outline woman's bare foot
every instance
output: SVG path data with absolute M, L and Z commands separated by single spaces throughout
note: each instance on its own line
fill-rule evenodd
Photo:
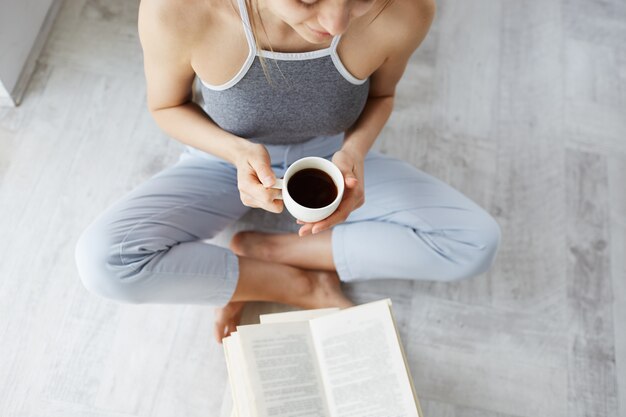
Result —
M 240 301 L 238 302 L 229 302 L 223 307 L 215 309 L 215 317 L 214 334 L 218 343 L 222 343 L 222 339 L 226 337 L 236 330 L 236 326 L 240 323 L 242 312 L 246 302 Z
M 270 235 L 250 232 L 237 234 L 230 245 L 238 256 L 239 266 L 239 279 L 235 290 L 228 304 L 215 310 L 215 324 L 214 333 L 218 342 L 235 330 L 240 321 L 245 301 L 268 301 L 292 305 L 306 309 L 333 307 L 345 308 L 354 305 L 343 293 L 340 281 L 333 264 L 330 234 L 323 232 L 317 235 L 301 238 L 295 235 Z M 295 258 L 296 265 L 285 262 L 279 262 L 262 259 L 265 255 L 257 253 L 255 258 L 251 248 L 265 245 L 260 240 L 274 236 L 281 242 L 296 245 L 295 253 L 300 253 L 300 257 Z M 322 261 L 320 266 L 316 262 L 327 254 L 331 261 Z M 303 260 L 313 267 L 297 265 Z
M 303 237 L 295 233 L 283 233 L 279 234 L 250 231 L 239 232 L 232 239 L 230 245 L 231 250 L 237 255 L 260 260 L 288 265 L 305 269 L 335 271 L 331 241 L 332 231 L 328 230 L 319 234 Z
M 293 304 L 304 309 L 313 309 L 334 307 L 345 308 L 355 305 L 343 293 L 338 275 L 334 272 L 322 271 L 303 271 L 310 283 L 310 287 L 305 296 L 293 301 Z M 230 333 L 236 331 L 236 327 L 240 322 L 245 301 L 231 301 L 223 307 L 215 309 L 215 316 L 214 335 L 218 343 L 222 343 L 222 339 L 230 335 Z
M 301 237 L 294 233 L 275 234 L 250 231 L 244 231 L 236 234 L 231 241 L 230 247 L 236 255 L 268 262 L 277 263 L 298 268 L 298 275 L 304 274 L 308 280 L 307 296 L 298 298 L 293 304 L 304 308 L 346 307 L 354 305 L 342 292 L 339 278 L 336 272 L 332 258 L 331 231 L 327 231 L 313 236 Z

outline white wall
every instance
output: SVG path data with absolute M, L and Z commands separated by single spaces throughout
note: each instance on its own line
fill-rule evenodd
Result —
M 13 100 L 0 79 L 0 106 L 10 106 L 14 104 Z
M 0 81 L 4 86 L 5 90 L 9 93 L 15 102 L 19 101 L 21 93 L 31 75 L 37 56 L 32 56 L 31 51 L 38 55 L 47 35 L 47 30 L 44 36 L 38 36 L 48 21 L 53 19 L 53 16 L 47 16 L 56 0 L 0 0 Z

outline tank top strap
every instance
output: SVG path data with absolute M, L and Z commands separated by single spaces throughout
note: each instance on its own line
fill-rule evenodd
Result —
M 364 84 L 368 79 L 359 79 L 355 77 L 347 70 L 337 52 L 337 47 L 342 35 L 338 33 L 333 39 L 329 48 L 330 52 L 331 59 L 339 73 L 348 81 L 353 84 L 358 85 Z
M 246 0 L 237 0 L 239 8 L 240 14 L 241 19 L 243 24 L 246 37 L 252 56 L 256 55 L 256 45 L 252 28 L 246 5 Z
M 339 35 L 334 36 L 330 46 L 331 55 L 335 55 L 337 54 L 336 49 L 337 51 L 337 47 L 342 35 L 341 34 L 337 34 Z

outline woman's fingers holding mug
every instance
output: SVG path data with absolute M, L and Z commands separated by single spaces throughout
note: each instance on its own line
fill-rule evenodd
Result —
M 282 213 L 284 206 L 283 201 L 279 199 L 269 200 L 264 198 L 260 200 L 254 196 L 246 193 L 241 193 L 240 195 L 241 201 L 245 207 L 260 208 L 269 211 L 273 213 Z
M 251 170 L 238 172 L 238 187 L 242 201 L 246 206 L 266 208 L 274 205 L 275 209 L 270 211 L 282 210 L 282 204 L 273 204 L 274 200 L 280 199 L 281 193 L 281 189 L 268 188 L 261 184 L 255 172 Z M 272 181 L 275 182 L 275 177 Z
M 274 188 L 267 188 L 263 186 L 255 186 L 253 189 L 252 194 L 258 201 L 265 205 L 273 204 L 277 200 L 281 200 L 281 190 Z
M 347 190 L 342 201 L 335 212 L 334 212 L 328 217 L 320 221 L 312 223 L 308 223 L 298 220 L 298 224 L 304 225 L 299 230 L 299 236 L 305 236 L 311 234 L 316 234 L 332 228 L 332 227 L 345 221 L 349 216 L 351 212 L 362 205 L 364 201 L 363 193 L 358 191 L 358 189 L 353 189 L 351 190 Z
M 299 229 L 298 234 L 301 237 L 322 232 L 331 228 L 337 224 L 342 223 L 348 215 L 344 215 L 341 211 L 341 205 L 334 213 L 327 218 L 318 222 L 312 223 L 308 223 L 302 222 L 302 227 Z
M 276 199 L 266 205 L 266 207 L 262 207 L 266 210 L 275 213 L 280 213 L 282 212 L 284 208 L 284 204 L 282 200 L 278 199 Z
M 351 210 L 348 205 L 344 204 L 340 204 L 336 211 L 327 218 L 313 224 L 311 228 L 311 233 L 316 234 L 331 228 L 336 225 L 344 222 L 350 214 Z
M 280 190 L 272 189 L 264 189 L 259 192 L 255 194 L 254 199 L 255 198 L 259 207 L 267 211 L 275 213 L 282 213 L 284 206 L 283 200 L 277 197 L 280 195 Z
M 276 213 L 282 213 L 284 206 L 283 200 L 279 198 L 281 194 L 281 190 L 277 189 L 261 187 L 256 190 L 255 197 L 259 203 L 259 207 L 271 212 Z
M 301 237 L 312 234 L 311 230 L 315 224 L 316 223 L 306 223 L 299 220 L 298 219 L 299 224 L 300 224 L 304 225 L 298 230 L 298 235 Z
M 268 187 L 272 186 L 275 180 L 275 176 L 271 168 L 271 162 L 269 154 L 265 146 L 261 144 L 247 143 L 235 164 L 239 173 L 242 173 L 246 175 L 253 175 L 255 184 L 259 182 Z
M 257 159 L 252 159 L 248 161 L 251 167 L 255 172 L 258 179 L 264 187 L 268 188 L 275 184 L 275 175 L 270 166 L 269 156 L 265 153 L 264 157 L 260 157 Z
M 345 178 L 345 182 L 346 188 L 352 189 L 356 188 L 359 184 L 359 181 L 355 176 L 351 175 L 352 176 L 346 176 Z

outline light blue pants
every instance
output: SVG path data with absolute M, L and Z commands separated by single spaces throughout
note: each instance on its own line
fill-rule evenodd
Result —
M 139 186 L 105 211 L 84 231 L 77 244 L 76 257 L 79 273 L 86 288 L 101 296 L 132 303 L 177 303 L 223 305 L 231 298 L 238 280 L 238 260 L 231 250 L 201 242 L 212 237 L 240 218 L 250 209 L 240 202 L 234 165 L 189 147 L 179 161 Z M 365 204 L 351 214 L 345 223 L 335 226 L 332 232 L 332 252 L 338 275 L 343 282 L 390 278 L 442 281 L 460 280 L 485 272 L 493 262 L 500 238 L 499 226 L 490 215 L 458 191 L 407 163 L 370 151 L 365 161 Z M 343 136 L 317 138 L 303 144 L 268 147 L 274 171 L 279 178 L 292 162 L 305 156 L 319 156 L 329 158 L 340 148 Z

